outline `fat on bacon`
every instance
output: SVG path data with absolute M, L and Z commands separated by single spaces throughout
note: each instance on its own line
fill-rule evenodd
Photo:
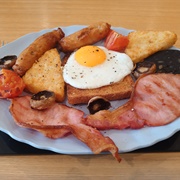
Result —
M 136 129 L 141 128 L 145 126 L 161 126 L 169 123 L 173 121 L 180 116 L 180 74 L 167 74 L 161 73 L 163 74 L 153 74 L 144 76 L 138 80 L 135 84 L 130 100 L 124 105 L 119 107 L 113 111 L 105 110 L 97 112 L 96 114 L 87 116 L 85 121 L 87 125 L 103 130 L 108 129 L 120 129 L 131 128 Z
M 87 144 L 94 153 L 97 154 L 103 151 L 107 151 L 111 152 L 114 157 L 120 162 L 121 160 L 118 153 L 118 148 L 114 143 L 109 137 L 105 137 L 96 129 L 89 126 L 85 125 L 83 115 L 84 117 L 84 112 L 81 111 L 74 108 L 67 107 L 66 105 L 56 103 L 48 109 L 40 111 L 31 108 L 29 101 L 30 101 L 30 96 L 25 96 L 21 97 L 18 97 L 11 100 L 11 104 L 9 109 L 15 121 L 18 125 L 22 127 L 34 129 L 38 131 L 51 138 L 58 138 L 71 133 L 77 138 L 83 142 Z
M 11 100 L 10 111 L 16 123 L 22 127 L 31 128 L 39 131 L 51 138 L 55 138 L 62 137 L 69 133 L 71 133 L 80 140 L 88 145 L 95 154 L 105 151 L 110 151 L 115 158 L 120 162 L 120 158 L 118 154 L 118 149 L 112 140 L 108 137 L 104 137 L 97 129 L 122 129 L 129 128 L 138 129 L 147 125 L 150 126 L 161 126 L 170 123 L 180 116 L 180 74 L 151 74 L 139 78 L 136 83 L 130 99 L 125 105 L 119 107 L 113 111 L 105 110 L 100 111 L 93 115 L 89 115 L 84 118 L 84 113 L 81 111 L 74 108 L 71 108 L 61 104 L 55 104 L 47 110 L 41 111 L 31 109 L 29 102 L 30 96 L 18 97 Z

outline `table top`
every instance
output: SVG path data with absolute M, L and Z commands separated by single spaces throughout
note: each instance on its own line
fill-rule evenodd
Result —
M 78 0 L 58 0 L 38 0 L 8 0 L 4 1 L 0 0 L 0 42 L 4 41 L 6 43 L 10 42 L 28 33 L 39 31 L 43 29 L 47 29 L 60 26 L 79 25 L 87 25 L 99 21 L 105 21 L 109 23 L 113 26 L 124 27 L 128 29 L 145 30 L 170 30 L 176 33 L 178 37 L 180 37 L 180 25 L 179 21 L 180 17 L 180 1 L 176 0 L 149 0 L 145 1 L 141 0 L 128 0 L 124 1 L 114 0 L 109 1 L 107 0 L 88 0 L 84 1 Z M 156 178 L 161 179 L 179 179 L 180 175 L 180 159 L 179 152 L 160 153 L 154 152 L 134 152 L 121 154 L 122 161 L 119 164 L 110 154 L 90 155 L 73 155 L 51 154 L 45 154 L 39 155 L 35 154 L 29 155 L 0 155 L 0 179 L 31 179 L 35 178 L 40 179 L 118 179 L 152 179 Z M 175 46 L 180 48 L 180 40 L 178 39 Z

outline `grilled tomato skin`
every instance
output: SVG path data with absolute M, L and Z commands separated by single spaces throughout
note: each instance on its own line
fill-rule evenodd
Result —
M 112 30 L 111 30 L 105 40 L 104 46 L 108 49 L 111 50 L 121 52 L 123 52 L 127 46 L 129 42 L 129 41 L 128 37 L 118 33 L 116 31 Z
M 12 98 L 16 97 L 22 93 L 25 87 L 25 85 L 21 77 L 14 72 L 15 71 L 5 69 L 1 69 L 3 70 L 0 70 L 0 97 L 3 98 Z

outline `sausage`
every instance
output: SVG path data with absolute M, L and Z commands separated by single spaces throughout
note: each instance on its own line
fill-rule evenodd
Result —
M 15 72 L 21 76 L 23 76 L 28 69 L 30 69 L 34 62 L 40 58 L 45 52 L 57 46 L 58 43 L 60 39 L 64 37 L 64 33 L 59 27 L 58 29 L 44 34 L 39 37 L 24 50 L 21 53 L 18 57 L 14 66 L 12 67 Z
M 95 43 L 106 37 L 110 30 L 110 26 L 111 27 L 108 23 L 102 22 L 98 22 L 80 30 L 63 38 L 59 41 L 60 49 L 61 51 L 66 52 L 71 52 L 81 47 L 86 45 L 90 45 Z

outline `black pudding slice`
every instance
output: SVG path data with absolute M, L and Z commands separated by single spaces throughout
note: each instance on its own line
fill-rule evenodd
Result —
M 169 49 L 170 50 L 166 50 L 160 51 L 152 55 L 145 59 L 145 61 L 150 61 L 155 63 L 157 67 L 155 68 L 157 68 L 156 72 L 159 73 L 167 73 L 180 74 L 180 52 L 179 50 Z

